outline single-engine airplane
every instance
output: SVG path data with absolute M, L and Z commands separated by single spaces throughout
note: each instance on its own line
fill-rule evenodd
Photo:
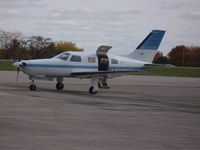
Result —
M 67 51 L 60 54 L 52 58 L 44 59 L 22 60 L 18 62 L 14 62 L 13 65 L 26 74 L 29 75 L 29 79 L 32 81 L 29 89 L 32 91 L 36 90 L 36 85 L 34 84 L 34 80 L 39 79 L 48 80 L 52 81 L 55 77 L 57 80 L 56 89 L 60 90 L 64 89 L 63 78 L 67 77 L 74 78 L 91 78 L 91 82 L 89 90 L 90 94 L 96 94 L 99 87 L 100 88 L 109 88 L 107 83 L 107 79 L 108 79 L 124 75 L 131 72 L 139 72 L 143 71 L 143 68 L 147 66 L 153 66 L 152 61 L 157 51 L 165 32 L 164 30 L 153 30 L 139 45 L 136 50 L 129 54 L 124 56 L 120 55 L 112 55 L 107 52 L 113 47 L 109 46 L 101 46 L 97 49 L 96 53 L 80 52 L 73 52 Z

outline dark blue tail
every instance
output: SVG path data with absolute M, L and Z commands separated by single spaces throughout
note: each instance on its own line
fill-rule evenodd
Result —
M 153 30 L 141 43 L 136 49 L 149 50 L 157 50 L 165 33 L 165 31 L 163 30 Z
M 132 52 L 132 53 L 127 56 L 130 58 L 135 59 L 147 62 L 150 62 L 151 63 L 158 49 L 163 37 L 165 33 L 165 31 L 163 30 L 153 30 L 139 45 L 136 49 L 136 50 Z

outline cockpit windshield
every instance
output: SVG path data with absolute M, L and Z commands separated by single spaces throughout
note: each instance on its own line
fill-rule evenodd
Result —
M 59 55 L 56 57 L 56 58 L 64 60 L 67 60 L 69 58 L 70 54 L 68 53 L 63 53 Z

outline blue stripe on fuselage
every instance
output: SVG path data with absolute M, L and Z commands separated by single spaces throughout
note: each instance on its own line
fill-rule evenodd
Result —
M 142 72 L 144 71 L 139 69 L 141 68 L 131 67 L 110 67 L 109 70 L 112 71 L 129 71 L 138 72 Z
M 65 68 L 80 69 L 98 69 L 98 66 L 91 66 L 75 65 L 57 65 L 41 64 L 26 64 L 26 67 L 32 67 L 47 68 Z M 129 71 L 138 72 L 142 72 L 144 71 L 139 69 L 141 68 L 133 67 L 126 67 L 114 66 L 116 67 L 112 66 L 110 68 L 109 66 L 109 71 Z
M 88 66 L 74 65 L 56 65 L 42 64 L 28 64 L 25 66 L 29 67 L 33 67 L 48 68 L 74 68 L 78 69 L 76 68 L 87 69 L 98 69 L 98 67 L 96 66 Z

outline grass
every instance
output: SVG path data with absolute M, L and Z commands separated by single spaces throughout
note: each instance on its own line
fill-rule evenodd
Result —
M 139 73 L 130 73 L 133 75 L 138 75 L 155 76 L 168 76 L 185 77 L 200 77 L 200 67 L 198 68 L 199 67 L 192 68 L 194 67 L 150 67 L 152 68 L 145 69 L 145 72 Z M 12 61 L 6 60 L 0 60 L 0 70 L 9 71 L 14 71 L 18 70 L 16 68 L 12 66 Z
M 145 69 L 145 72 L 139 73 L 131 73 L 135 75 L 139 75 L 156 76 L 167 76 L 184 77 L 200 77 L 200 68 L 196 67 L 150 67 L 152 68 Z
M 0 70 L 7 71 L 16 71 L 17 69 L 13 66 L 12 65 L 12 61 L 8 60 L 0 60 Z

